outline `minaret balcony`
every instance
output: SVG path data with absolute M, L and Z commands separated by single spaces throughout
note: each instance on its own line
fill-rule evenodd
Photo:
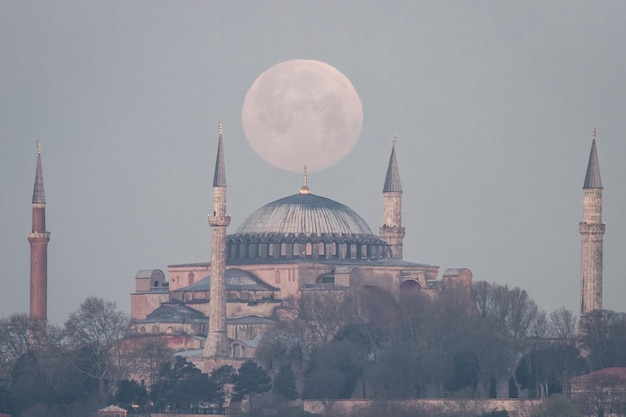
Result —
M 217 216 L 211 215 L 209 216 L 208 217 L 208 221 L 211 227 L 227 227 L 230 223 L 232 218 L 228 215 L 224 216 Z
M 50 232 L 29 232 L 28 231 L 27 236 L 29 240 L 33 239 L 34 240 L 44 239 L 49 240 L 50 238 Z

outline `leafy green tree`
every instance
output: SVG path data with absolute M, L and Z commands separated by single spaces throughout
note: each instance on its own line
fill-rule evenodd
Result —
M 214 401 L 218 406 L 221 411 L 226 400 L 226 385 L 232 383 L 235 372 L 234 368 L 229 365 L 224 365 L 220 367 L 213 370 L 210 375 L 210 378 L 215 385 L 217 389 L 217 394 Z
M 472 352 L 458 352 L 454 357 L 454 377 L 448 385 L 451 391 L 457 391 L 463 389 L 475 390 L 478 383 L 479 362 L 477 356 Z
M 177 355 L 173 363 L 168 362 L 164 363 L 159 374 L 159 379 L 151 388 L 150 397 L 154 401 L 156 408 L 160 410 L 167 406 L 171 409 L 180 410 L 184 410 L 189 404 L 196 404 L 200 402 L 209 402 L 214 403 L 219 400 L 220 391 L 215 381 L 209 378 L 207 374 L 204 374 L 192 363 Z
M 283 397 L 288 400 L 294 400 L 299 397 L 296 387 L 296 385 L 292 369 L 290 364 L 281 365 L 280 369 L 274 380 L 273 389 L 274 393 Z
M 237 401 L 242 399 L 247 396 L 252 404 L 252 397 L 256 394 L 260 394 L 271 390 L 272 386 L 270 377 L 265 370 L 252 360 L 246 360 L 240 367 L 237 372 L 233 377 L 234 386 L 233 399 Z
M 563 393 L 564 377 L 584 373 L 588 367 L 577 348 L 568 344 L 558 343 L 539 348 L 523 356 L 516 370 L 515 377 L 521 388 L 529 389 L 529 396 L 532 398 L 543 398 L 558 393 Z
M 145 387 L 140 385 L 137 381 L 125 379 L 118 382 L 117 386 L 118 388 L 115 397 L 115 401 L 123 408 L 130 410 L 134 404 L 142 407 L 146 405 L 148 399 L 148 395 Z
M 305 379 L 304 394 L 305 398 L 321 398 L 325 399 L 338 398 L 344 399 L 351 398 L 359 380 L 363 374 L 363 356 L 366 346 L 358 345 L 346 340 L 340 340 L 317 348 L 314 352 L 305 373 Z M 336 392 L 331 392 L 330 388 L 337 388 Z
M 317 368 L 305 373 L 303 398 L 308 399 L 322 399 L 326 400 L 333 399 L 339 399 L 342 389 L 346 384 L 346 377 L 340 372 L 336 370 L 327 368 Z
M 379 355 L 379 359 L 377 363 L 371 363 L 365 370 L 364 377 L 367 390 L 367 398 L 378 399 L 398 399 L 415 397 L 417 393 L 416 388 L 417 375 L 419 371 L 418 363 L 412 356 L 407 346 L 395 343 L 386 347 L 384 351 Z

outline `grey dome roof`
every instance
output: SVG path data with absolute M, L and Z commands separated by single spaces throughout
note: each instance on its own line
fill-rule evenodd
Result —
M 311 194 L 299 193 L 272 202 L 258 209 L 246 218 L 237 230 L 235 235 L 286 235 L 293 234 L 297 236 L 303 235 L 308 236 L 315 235 L 320 236 L 324 235 L 355 236 L 373 236 L 372 232 L 364 220 L 355 212 L 347 206 L 330 199 Z

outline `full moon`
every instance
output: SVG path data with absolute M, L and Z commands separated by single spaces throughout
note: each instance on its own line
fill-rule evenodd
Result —
M 347 77 L 335 68 L 323 62 L 312 60 L 291 60 L 274 65 L 259 76 L 250 87 L 245 98 L 242 111 L 243 128 L 248 141 L 257 154 L 272 165 L 289 171 L 302 172 L 304 165 L 308 166 L 309 171 L 325 169 L 337 163 L 351 151 L 359 137 L 363 119 L 362 103 L 355 89 Z

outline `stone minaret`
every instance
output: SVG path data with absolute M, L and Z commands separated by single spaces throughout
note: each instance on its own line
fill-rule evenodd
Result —
M 212 229 L 211 262 L 209 331 L 204 350 L 204 356 L 211 357 L 226 357 L 229 353 L 229 347 L 226 330 L 226 302 L 227 298 L 225 274 L 226 270 L 226 229 L 230 222 L 230 217 L 226 213 L 226 181 L 222 134 L 222 125 L 220 121 L 219 126 L 219 138 L 213 185 L 213 213 L 208 216 L 208 221 Z
M 38 153 L 32 205 L 32 229 L 27 235 L 31 250 L 30 273 L 30 319 L 34 321 L 47 321 L 47 246 L 50 239 L 50 233 L 46 231 L 45 218 L 45 208 L 46 206 L 44 188 L 41 159 L 41 147 L 38 143 Z
M 583 189 L 583 219 L 579 226 L 581 237 L 581 315 L 597 310 L 602 310 L 602 279 L 603 257 L 603 236 L 605 232 L 605 225 L 602 221 L 602 186 L 596 147 L 596 133 L 594 128 L 593 139 Z
M 385 181 L 383 189 L 383 225 L 380 229 L 380 238 L 389 244 L 392 257 L 396 259 L 402 259 L 403 255 L 402 251 L 403 243 L 403 238 L 405 234 L 405 229 L 401 225 L 402 201 L 402 190 L 395 152 L 396 137 L 393 138 L 392 149 Z

